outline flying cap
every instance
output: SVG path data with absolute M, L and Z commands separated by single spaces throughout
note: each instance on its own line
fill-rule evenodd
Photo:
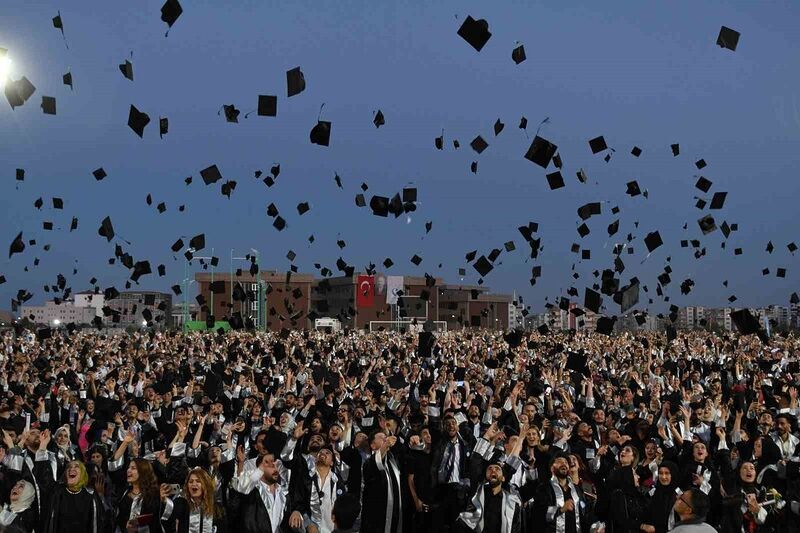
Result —
M 593 154 L 596 154 L 600 152 L 604 151 L 608 148 L 603 136 L 599 136 L 589 141 L 590 148 Z
M 134 81 L 133 66 L 130 61 L 126 59 L 125 62 L 119 65 L 119 69 L 125 78 L 131 81 Z
M 130 108 L 128 122 L 128 126 L 141 138 L 143 138 L 143 134 L 145 127 L 150 123 L 150 117 L 145 113 L 139 111 L 135 106 L 131 105 Z
M 517 65 L 526 60 L 526 56 L 524 46 L 521 44 L 512 50 L 512 59 Z
M 557 146 L 545 139 L 536 135 L 524 157 L 534 163 L 546 169 L 557 150 Z
M 562 176 L 560 172 L 557 171 L 546 175 L 547 182 L 551 190 L 555 190 L 564 187 L 565 183 Z
M 310 140 L 312 144 L 316 144 L 322 146 L 329 146 L 331 127 L 331 122 L 327 121 L 318 121 L 316 126 L 313 127 L 310 133 Z
M 492 35 L 489 30 L 489 26 L 487 21 L 483 19 L 475 20 L 471 16 L 467 16 L 457 33 L 460 36 L 477 51 L 480 52 Z
M 287 97 L 291 97 L 304 91 L 306 87 L 306 83 L 304 75 L 299 66 L 286 72 L 287 84 Z
M 652 252 L 663 244 L 663 242 L 658 231 L 649 233 L 646 237 L 644 241 L 646 245 L 648 252 L 652 253 Z
M 739 32 L 725 26 L 722 26 L 719 33 L 716 43 L 720 47 L 735 51 L 737 47 L 740 36 Z
M 19 106 L 23 106 L 34 93 L 36 89 L 33 84 L 24 76 L 18 80 L 13 81 L 9 80 L 6 83 L 4 91 L 6 97 L 12 109 L 12 110 Z
M 381 110 L 378 110 L 373 119 L 373 123 L 377 129 L 378 128 L 385 124 L 385 119 L 384 115 Z
M 161 8 L 161 20 L 167 23 L 170 29 L 179 17 L 184 12 L 178 0 L 167 0 Z
M 202 178 L 205 184 L 207 185 L 218 182 L 222 177 L 220 172 L 216 165 L 212 165 L 208 167 L 200 172 Z
M 109 242 L 114 238 L 115 234 L 111 220 L 109 216 L 106 216 L 102 221 L 97 233 L 101 236 L 106 237 L 107 241 Z
M 44 114 L 56 115 L 56 99 L 53 97 L 43 96 L 41 106 Z
M 277 114 L 277 96 L 271 95 L 258 95 L 258 103 L 257 112 L 258 116 L 268 116 L 275 117 Z

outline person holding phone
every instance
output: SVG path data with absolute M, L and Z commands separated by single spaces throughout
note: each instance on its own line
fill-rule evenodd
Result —
M 224 508 L 215 501 L 214 481 L 203 468 L 197 467 L 190 471 L 182 490 L 178 486 L 178 493 L 169 495 L 174 506 L 165 512 L 162 522 L 166 533 L 226 533 L 228 529 L 227 519 Z M 162 485 L 162 492 L 174 490 L 168 485 Z

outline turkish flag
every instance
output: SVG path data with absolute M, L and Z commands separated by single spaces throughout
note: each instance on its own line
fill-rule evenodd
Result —
M 374 276 L 360 275 L 357 278 L 357 285 L 356 289 L 357 293 L 356 298 L 357 307 L 367 308 L 368 307 L 374 307 L 375 301 L 375 291 Z

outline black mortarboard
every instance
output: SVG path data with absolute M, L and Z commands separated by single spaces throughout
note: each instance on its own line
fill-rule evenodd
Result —
M 711 215 L 707 215 L 698 220 L 698 224 L 703 234 L 707 234 L 714 231 L 717 227 L 714 219 Z
M 800 297 L 797 292 L 793 292 L 791 296 L 790 297 L 790 303 L 795 305 L 800 303 Z
M 411 259 L 411 261 L 414 265 L 419 266 L 422 261 L 422 258 L 416 254 L 414 254 L 414 255 Z
M 135 106 L 131 105 L 129 111 L 128 126 L 141 138 L 143 138 L 144 129 L 149 124 L 150 120 L 149 116 L 145 113 L 139 111 Z
M 183 10 L 178 0 L 167 0 L 161 8 L 161 20 L 167 23 L 170 28 L 180 16 L 182 14 Z
M 760 329 L 760 324 L 758 319 L 754 316 L 752 314 L 749 309 L 745 308 L 730 313 L 730 317 L 740 334 L 746 335 L 758 333 Z
M 157 267 L 159 277 L 162 277 L 166 275 L 166 269 L 165 265 L 161 264 Z
M 164 135 L 168 133 L 169 124 L 169 121 L 167 117 L 160 117 L 159 120 L 159 132 L 160 138 L 163 138 L 163 134 Z
M 443 136 L 440 136 L 435 138 L 435 146 L 438 150 L 442 150 L 443 148 Z
M 639 147 L 635 146 L 634 146 L 631 153 L 636 157 L 638 157 L 641 155 L 642 151 Z
M 356 195 L 355 200 L 355 204 L 359 207 L 364 207 L 366 206 L 366 202 L 363 194 L 360 193 Z
M 607 229 L 609 236 L 612 236 L 618 232 L 619 226 L 619 220 L 616 220 L 610 224 Z
M 649 233 L 646 237 L 644 241 L 649 252 L 651 253 L 663 244 L 663 242 L 658 231 Z
M 713 195 L 711 203 L 709 207 L 711 209 L 721 209 L 723 206 L 728 192 L 718 192 Z
M 676 143 L 671 145 L 671 149 L 673 154 L 673 156 L 675 156 L 679 155 L 679 144 Z
M 786 276 L 786 268 L 784 268 L 778 267 L 776 271 L 776 277 L 783 278 L 787 277 Z
M 587 287 L 585 288 L 584 303 L 584 307 L 595 313 L 599 313 L 602 302 L 602 298 L 599 293 Z
M 390 258 L 386 258 L 383 263 L 384 267 L 388 269 L 389 268 L 392 266 L 393 266 L 393 262 Z
M 44 114 L 56 115 L 56 99 L 53 97 L 43 96 L 41 106 Z
M 235 105 L 231 104 L 226 104 L 222 106 L 225 117 L 227 122 L 234 123 L 238 123 L 238 118 L 240 114 L 240 110 L 236 109 Z
M 375 125 L 376 129 L 385 124 L 385 119 L 384 115 L 381 110 L 378 110 L 373 120 L 373 124 Z
M 277 115 L 277 96 L 271 95 L 258 95 L 258 101 L 257 112 L 258 116 L 271 116 L 273 117 Z
M 798 247 L 794 242 L 790 242 L 792 243 L 787 244 L 787 248 L 789 251 L 789 252 L 793 254 L 797 251 Z
M 512 241 L 507 241 L 509 242 L 504 243 L 504 247 L 507 252 L 511 252 L 515 250 L 515 243 Z
M 125 78 L 131 81 L 134 81 L 133 64 L 127 59 L 125 62 L 119 65 L 119 69 Z
M 641 192 L 640 188 L 637 182 L 638 181 L 633 180 L 635 181 L 628 182 L 626 186 L 627 186 L 626 194 L 630 195 L 632 197 L 639 195 Z
M 28 79 L 24 76 L 18 80 L 13 81 L 9 80 L 6 83 L 4 91 L 7 99 L 13 110 L 15 107 L 22 106 L 34 93 L 36 89 Z
M 526 60 L 526 56 L 524 46 L 520 44 L 520 45 L 513 49 L 512 54 L 512 59 L 516 64 L 520 64 L 522 62 Z
M 473 264 L 473 268 L 478 272 L 482 278 L 489 274 L 494 267 L 486 257 L 483 255 Z
M 621 313 L 625 313 L 639 302 L 639 283 L 636 281 L 621 289 L 620 294 L 621 302 L 620 300 Z
M 195 252 L 201 250 L 205 247 L 205 234 L 199 234 L 191 238 L 189 243 L 189 247 L 195 250 Z
M 597 318 L 596 327 L 596 332 L 601 334 L 610 335 L 613 331 L 615 321 L 611 318 L 605 316 L 601 316 Z
M 413 202 L 417 202 L 417 189 L 413 187 L 406 187 L 408 188 L 403 188 L 402 193 L 402 200 L 404 203 Z
M 488 22 L 483 19 L 474 20 L 471 16 L 467 16 L 457 33 L 460 36 L 473 47 L 476 51 L 480 51 L 492 35 L 489 29 Z
M 287 97 L 291 97 L 304 91 L 306 87 L 306 82 L 303 74 L 299 66 L 286 72 L 287 84 Z
M 389 199 L 385 197 L 376 195 L 371 198 L 370 203 L 370 207 L 372 210 L 374 215 L 383 217 L 387 217 L 389 212 Z
M 183 242 L 182 239 L 179 239 L 172 245 L 171 250 L 176 253 L 180 251 L 180 250 L 183 246 Z
M 308 202 L 302 202 L 297 205 L 297 209 L 298 213 L 302 216 L 302 215 L 310 210 L 310 207 Z
M 586 220 L 592 216 L 601 214 L 601 206 L 600 202 L 590 202 L 578 208 L 577 212 L 579 216 L 582 220 Z
M 286 221 L 280 216 L 276 216 L 273 222 L 273 227 L 275 227 L 278 231 L 282 231 L 286 226 Z
M 588 176 L 585 171 L 581 168 L 576 173 L 578 179 L 580 183 L 586 183 L 588 180 Z
M 527 118 L 523 116 L 524 117 L 521 117 L 519 125 L 519 129 L 521 129 L 525 130 L 527 127 L 527 122 L 528 124 Z
M 476 152 L 480 154 L 489 146 L 483 138 L 479 134 L 470 144 L 471 148 Z
M 585 353 L 569 352 L 567 358 L 566 367 L 567 369 L 584 375 L 588 375 L 589 371 L 587 364 L 587 357 Z
M 63 209 L 63 199 L 57 197 L 53 197 L 55 198 L 52 198 L 53 208 L 56 209 Z
M 771 241 L 768 241 L 768 243 L 766 247 L 766 251 L 771 254 L 774 251 L 774 247 Z
M 582 238 L 589 234 L 590 230 L 587 224 L 583 223 L 577 228 L 577 232 L 578 232 L 581 238 Z
M 603 136 L 599 136 L 589 141 L 589 144 L 593 154 L 596 154 L 607 149 L 608 148 Z
M 311 143 L 323 146 L 329 146 L 331 127 L 331 122 L 327 121 L 318 121 L 316 125 L 312 129 L 309 136 Z
M 22 232 L 20 232 L 12 242 L 9 249 L 9 258 L 14 254 L 23 252 L 25 248 L 25 243 L 22 237 Z
M 53 229 L 53 223 L 48 221 L 44 221 L 43 224 L 43 229 L 49 231 Z
M 695 164 L 698 169 L 702 169 L 707 166 L 706 163 L 704 159 L 697 160 Z
M 270 203 L 267 207 L 267 215 L 271 217 L 273 217 L 277 216 L 279 212 L 277 208 L 274 204 L 275 203 Z
M 740 35 L 740 33 L 732 29 L 722 25 L 716 43 L 719 47 L 730 49 L 731 51 L 735 51 L 737 47 Z
M 545 175 L 548 182 L 549 187 L 551 190 L 555 190 L 564 187 L 565 183 L 561 174 L 559 171 L 558 171 Z
M 70 232 L 76 230 L 78 227 L 78 219 L 77 217 L 73 217 L 70 226 Z
M 211 165 L 205 169 L 200 172 L 202 178 L 205 184 L 208 185 L 216 182 L 222 179 L 222 175 L 216 165 Z
M 472 173 L 477 173 L 478 166 L 478 162 L 477 161 L 473 161 L 470 166 L 470 169 Z
M 16 169 L 16 181 L 24 181 L 25 171 L 24 169 L 20 168 Z
M 703 192 L 707 193 L 710 189 L 713 183 L 701 175 L 696 183 L 695 187 Z
M 591 252 L 589 249 L 585 249 L 581 251 L 581 259 L 584 260 L 590 260 L 591 258 Z
M 107 174 L 102 167 L 93 171 L 93 175 L 96 180 L 100 181 L 106 177 L 107 177 Z
M 553 156 L 557 150 L 557 146 L 545 139 L 536 135 L 525 156 L 525 158 L 534 163 L 546 169 L 550 162 Z
M 110 217 L 106 216 L 102 221 L 99 229 L 98 230 L 98 234 L 101 236 L 106 237 L 108 242 L 109 242 L 113 239 L 115 234 Z
M 73 89 L 73 81 L 71 72 L 67 72 L 67 73 L 63 75 L 62 79 L 64 85 L 70 86 L 71 89 Z

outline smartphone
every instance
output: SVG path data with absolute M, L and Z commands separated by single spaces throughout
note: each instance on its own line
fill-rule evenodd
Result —
M 177 484 L 170 484 L 170 496 L 176 496 L 180 494 L 181 490 L 182 490 L 181 485 Z

